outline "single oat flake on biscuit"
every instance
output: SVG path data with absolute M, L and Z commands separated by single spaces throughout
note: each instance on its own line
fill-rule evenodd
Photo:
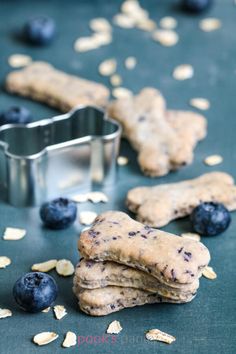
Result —
M 67 348 L 74 346 L 77 344 L 77 337 L 75 333 L 70 331 L 69 330 L 66 334 L 65 338 L 62 344 L 62 347 Z
M 11 259 L 5 256 L 0 256 L 0 269 L 1 269 L 5 268 L 11 264 Z
M 12 315 L 12 311 L 8 309 L 1 309 L 0 307 L 0 319 L 5 319 L 3 318 L 11 317 Z
M 23 67 L 28 65 L 32 62 L 32 58 L 30 56 L 22 54 L 12 54 L 8 59 L 8 64 L 13 68 L 18 68 Z
M 55 340 L 58 338 L 58 334 L 57 334 L 54 332 L 41 332 L 33 337 L 33 342 L 38 345 L 41 346 L 46 345 Z
M 161 30 L 157 30 L 151 34 L 153 39 L 154 40 L 158 42 L 162 45 L 168 47 L 173 46 L 177 44 L 179 40 L 179 36 L 178 35 L 175 31 L 171 30 L 159 29 Z
M 209 156 L 204 159 L 204 163 L 209 166 L 214 166 L 222 163 L 223 161 L 223 157 L 219 155 L 211 155 Z
M 122 331 L 122 327 L 119 321 L 115 320 L 114 321 L 110 323 L 107 329 L 106 333 L 111 334 L 118 334 Z
M 176 338 L 169 334 L 161 331 L 157 329 L 152 329 L 147 332 L 146 333 L 146 339 L 147 339 L 151 341 L 155 340 L 156 341 L 160 341 L 165 343 L 170 344 L 176 340 Z
M 55 305 L 53 308 L 56 319 L 60 320 L 61 319 L 67 315 L 67 312 L 64 306 L 62 305 Z
M 180 81 L 186 80 L 192 78 L 194 75 L 194 70 L 192 66 L 188 64 L 183 64 L 176 67 L 173 72 L 173 78 Z
M 21 229 L 17 228 L 7 227 L 5 230 L 3 237 L 4 240 L 15 241 L 15 240 L 19 240 L 25 237 L 26 233 L 26 231 L 25 229 Z
M 189 102 L 189 103 L 191 106 L 200 110 L 204 110 L 204 111 L 209 109 L 210 107 L 210 103 L 207 99 L 203 98 L 192 98 Z
M 212 267 L 208 266 L 206 267 L 205 267 L 202 273 L 202 275 L 206 278 L 211 280 L 215 280 L 217 278 L 217 274 L 215 272 Z
M 47 272 L 48 272 L 55 268 L 57 264 L 57 260 L 55 259 L 51 259 L 53 260 L 49 260 L 41 263 L 34 264 L 31 268 L 32 271 Z
M 216 18 L 206 18 L 202 20 L 201 20 L 199 24 L 200 29 L 205 32 L 211 32 L 219 29 L 220 27 L 221 29 L 222 24 L 220 20 Z
M 168 224 L 170 221 L 190 215 L 195 207 L 196 207 L 203 202 L 217 202 L 223 204 L 231 211 L 236 209 L 236 188 L 233 177 L 231 175 L 221 172 L 210 172 L 202 175 L 196 178 L 182 181 L 174 183 L 158 185 L 150 187 L 137 187 L 130 190 L 127 195 L 126 202 L 130 211 L 136 213 L 138 220 L 151 226 L 156 227 L 162 227 Z
M 56 270 L 59 275 L 66 277 L 66 276 L 70 276 L 74 274 L 74 267 L 70 260 L 62 259 L 58 261 L 56 265 Z
M 79 216 L 79 220 L 82 225 L 91 225 L 94 221 L 97 216 L 97 213 L 96 213 L 92 211 L 83 211 L 81 212 L 80 212 Z

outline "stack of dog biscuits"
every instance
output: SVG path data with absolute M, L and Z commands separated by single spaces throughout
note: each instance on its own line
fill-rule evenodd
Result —
M 193 151 L 198 141 L 203 139 L 206 135 L 207 128 L 206 119 L 202 115 L 189 111 L 183 111 L 167 110 L 165 100 L 161 93 L 157 90 L 153 88 L 143 88 L 137 96 L 123 97 L 118 99 L 110 103 L 108 107 L 108 115 L 122 124 L 124 135 L 130 142 L 134 149 L 138 151 L 138 161 L 142 170 L 145 174 L 153 177 L 167 175 L 171 170 L 176 170 L 187 164 L 191 163 L 193 159 Z
M 74 292 L 78 299 L 81 310 L 93 316 L 102 316 L 129 307 L 151 303 L 167 302 L 172 303 L 185 303 L 190 301 L 195 297 L 199 284 L 199 279 L 210 260 L 210 255 L 208 249 L 198 241 L 180 237 L 163 231 L 157 230 L 133 220 L 125 213 L 114 211 L 104 213 L 97 217 L 92 227 L 81 234 L 79 242 L 79 251 L 82 258 L 77 266 L 74 281 Z

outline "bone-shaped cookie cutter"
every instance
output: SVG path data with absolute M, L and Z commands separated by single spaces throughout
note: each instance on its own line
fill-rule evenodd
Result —
M 23 125 L 10 124 L 0 127 L 0 181 L 2 192 L 9 203 L 15 206 L 27 206 L 38 205 L 49 199 L 72 194 L 76 192 L 90 190 L 95 187 L 103 186 L 114 182 L 116 173 L 116 159 L 118 154 L 121 131 L 120 125 L 106 116 L 102 110 L 92 106 L 80 106 L 66 114 Z

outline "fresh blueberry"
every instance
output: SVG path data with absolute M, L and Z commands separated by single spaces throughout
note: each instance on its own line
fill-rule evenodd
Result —
M 51 18 L 42 16 L 40 17 L 36 17 L 31 19 L 27 21 L 24 27 L 24 36 L 26 40 L 33 44 L 38 45 L 45 45 L 51 42 L 55 36 L 55 32 L 56 28 L 54 20 Z
M 195 13 L 199 13 L 204 11 L 206 10 L 212 5 L 213 1 L 214 0 L 183 0 L 182 3 L 183 9 L 189 12 Z
M 225 231 L 228 227 L 231 221 L 231 217 L 229 211 L 225 208 L 223 204 L 211 202 L 205 202 L 196 207 L 193 211 L 190 217 L 194 231 L 201 235 L 210 236 L 214 236 L 219 234 Z
M 56 283 L 54 279 L 49 275 L 44 273 L 38 272 L 32 272 L 24 275 L 17 280 L 13 288 L 13 295 L 18 305 L 23 309 L 28 312 L 38 312 L 52 305 L 56 298 L 58 293 L 58 288 Z
M 59 198 L 45 203 L 41 206 L 40 211 L 40 216 L 42 220 L 46 227 L 53 229 L 64 229 L 68 227 L 73 224 L 76 218 L 77 214 L 77 208 L 76 204 L 72 201 L 68 199 L 64 198 Z
M 32 118 L 30 111 L 26 108 L 21 106 L 13 106 L 8 109 L 9 110 L 3 111 L 0 115 L 0 125 L 9 124 L 26 124 L 30 122 Z

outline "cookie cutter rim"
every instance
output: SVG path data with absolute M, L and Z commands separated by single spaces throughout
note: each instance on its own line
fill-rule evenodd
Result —
M 114 147 L 112 145 L 112 156 L 110 156 L 110 165 L 108 169 L 116 169 L 116 160 L 118 153 L 122 129 L 120 124 L 108 116 L 107 112 L 94 105 L 78 105 L 67 113 L 55 116 L 26 124 L 7 124 L 1 127 L 0 128 L 0 151 L 7 161 L 12 161 L 21 165 L 30 165 L 37 161 L 44 158 L 48 154 L 65 149 L 69 149 L 74 147 L 79 148 L 79 146 L 88 145 L 92 146 L 92 143 L 96 141 L 101 145 L 99 146 L 111 143 Z M 105 133 L 95 134 L 91 133 L 71 139 L 66 140 L 55 144 L 46 144 L 40 151 L 30 154 L 17 154 L 10 151 L 10 143 L 1 139 L 1 135 L 6 131 L 22 129 L 24 130 L 33 128 L 34 129 L 42 129 L 42 131 L 48 127 L 53 129 L 55 124 L 72 120 L 75 115 L 82 113 L 86 114 L 86 111 L 92 111 L 95 116 L 99 116 L 96 119 L 102 120 L 103 124 L 107 122 L 112 126 L 114 131 Z M 49 198 L 44 197 L 30 198 L 25 194 L 29 194 L 29 190 L 25 191 L 18 189 L 18 193 L 23 195 L 15 199 L 13 190 L 16 190 L 13 185 L 15 181 L 9 177 L 12 173 L 10 166 L 5 166 L 6 169 L 5 184 L 1 186 L 6 190 L 7 194 L 5 197 L 12 206 L 29 206 L 38 205 Z M 26 175 L 29 171 L 24 171 L 24 179 L 30 179 Z M 19 180 L 22 176 L 22 171 L 21 170 L 19 176 Z M 3 179 L 0 172 L 0 181 L 4 180 Z M 35 194 L 31 187 L 30 193 Z M 104 178 L 99 185 L 102 185 L 105 179 Z M 34 182 L 34 189 L 38 189 Z

